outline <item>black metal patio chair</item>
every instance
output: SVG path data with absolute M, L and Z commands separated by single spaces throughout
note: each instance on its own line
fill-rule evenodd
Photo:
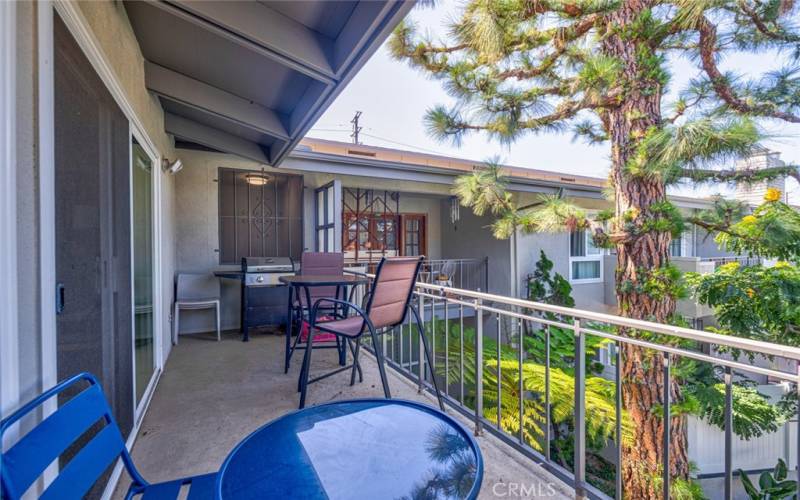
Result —
M 313 336 L 322 333 L 330 333 L 355 343 L 354 358 L 353 363 L 309 380 L 310 364 L 312 349 L 306 349 L 300 376 L 300 399 L 299 408 L 304 408 L 308 385 L 350 368 L 351 374 L 350 386 L 354 384 L 356 372 L 359 366 L 358 360 L 362 335 L 369 331 L 374 349 L 385 397 L 390 399 L 391 395 L 385 370 L 383 349 L 378 341 L 379 331 L 382 333 L 404 323 L 409 309 L 412 313 L 422 341 L 427 364 L 440 407 L 444 411 L 444 406 L 433 369 L 432 358 L 424 332 L 424 328 L 418 312 L 411 302 L 412 297 L 419 272 L 424 257 L 406 257 L 384 258 L 379 263 L 365 309 L 345 300 L 326 298 L 320 298 L 313 304 L 310 315 L 311 326 L 309 334 L 309 342 L 313 342 Z M 341 319 L 317 323 L 318 312 L 326 303 L 344 305 L 344 310 L 356 313 Z

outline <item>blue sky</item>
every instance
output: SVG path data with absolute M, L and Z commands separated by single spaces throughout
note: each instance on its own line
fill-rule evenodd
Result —
M 307 135 L 314 137 L 344 141 L 350 141 L 350 120 L 356 110 L 362 111 L 362 140 L 363 144 L 434 153 L 474 160 L 483 160 L 496 156 L 504 163 L 517 166 L 601 177 L 605 177 L 608 169 L 608 145 L 591 146 L 572 140 L 572 133 L 527 135 L 507 147 L 478 134 L 467 135 L 459 148 L 447 142 L 441 144 L 426 135 L 422 119 L 427 109 L 437 104 L 449 104 L 454 101 L 442 90 L 440 82 L 428 79 L 424 74 L 390 58 L 383 46 L 362 69 Z M 778 124 L 765 124 L 765 128 L 776 137 L 764 145 L 782 153 L 783 160 L 800 164 L 800 125 Z M 410 16 L 420 30 L 426 30 L 435 35 L 445 32 L 446 20 L 458 12 L 458 2 L 450 0 L 438 3 L 435 9 L 415 9 Z M 754 75 L 780 66 L 780 57 L 774 54 L 738 54 L 720 62 L 721 68 Z M 696 72 L 696 63 L 679 57 L 673 61 L 673 77 L 670 90 L 679 91 Z M 800 201 L 800 189 L 793 180 L 788 183 L 793 203 Z M 724 187 L 714 186 L 699 190 L 700 195 L 724 191 Z M 688 194 L 688 189 L 679 189 L 680 194 Z

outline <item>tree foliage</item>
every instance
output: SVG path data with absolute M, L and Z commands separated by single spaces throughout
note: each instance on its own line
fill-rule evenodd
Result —
M 699 302 L 713 308 L 718 326 L 708 328 L 720 334 L 756 339 L 769 342 L 800 346 L 800 272 L 796 266 L 786 262 L 780 262 L 771 268 L 760 265 L 744 267 L 734 262 L 722 266 L 713 273 L 700 275 L 694 274 L 688 277 Z
M 621 15 L 632 7 L 624 0 L 531 1 L 527 0 L 470 1 L 465 4 L 460 16 L 451 22 L 448 36 L 440 41 L 418 33 L 414 25 L 405 21 L 396 30 L 389 47 L 394 56 L 440 81 L 457 103 L 451 107 L 434 106 L 424 120 L 431 136 L 460 142 L 468 133 L 483 132 L 505 144 L 528 133 L 572 130 L 576 137 L 595 143 L 611 142 L 613 147 L 628 149 L 623 169 L 628 178 L 652 178 L 667 185 L 682 182 L 756 182 L 787 175 L 800 179 L 795 165 L 762 169 L 728 167 L 733 159 L 751 153 L 764 137 L 757 120 L 768 118 L 800 123 L 800 33 L 794 19 L 795 3 L 778 0 L 724 0 L 716 1 L 656 0 L 643 2 L 633 18 L 622 24 Z M 592 226 L 598 245 L 607 246 L 653 231 L 680 232 L 683 217 L 667 217 L 657 211 L 613 215 L 608 227 L 587 219 L 584 211 L 560 199 L 545 200 L 536 207 L 518 207 L 495 160 L 488 166 L 458 180 L 454 190 L 465 206 L 471 206 L 477 214 L 494 214 L 493 234 L 503 239 L 517 228 L 538 232 L 560 231 L 566 226 Z M 680 55 L 697 60 L 697 73 L 673 100 L 664 99 L 653 118 L 636 109 L 625 110 L 624 120 L 633 126 L 638 122 L 655 121 L 616 140 L 610 135 L 612 114 L 640 95 L 664 94 L 671 84 L 671 58 Z M 786 55 L 784 68 L 762 75 L 736 74 L 719 70 L 718 61 L 723 55 L 781 49 Z M 609 46 L 615 36 L 634 51 L 629 61 Z M 781 228 L 765 227 L 767 233 Z

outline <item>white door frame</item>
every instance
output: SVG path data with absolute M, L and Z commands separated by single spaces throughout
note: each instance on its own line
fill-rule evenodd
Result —
M 16 8 L 15 2 L 0 2 L 0 66 L 3 76 L 0 80 L 0 279 L 2 283 L 0 290 L 0 414 L 4 415 L 18 406 L 20 393 L 19 380 L 17 258 L 16 131 Z M 14 439 L 11 434 L 6 439 Z
M 53 21 L 54 9 L 50 0 L 42 0 L 37 4 L 38 70 L 38 138 L 39 160 L 39 188 L 40 290 L 41 363 L 42 388 L 46 389 L 57 384 L 57 350 L 55 300 L 56 274 L 55 263 L 56 256 L 55 245 L 55 193 L 54 134 L 54 48 Z M 58 405 L 55 398 L 45 403 L 43 417 L 53 412 Z
M 161 306 L 160 239 L 160 193 L 156 193 L 161 184 L 161 159 L 142 142 L 144 134 L 134 129 L 131 122 L 129 138 L 130 151 L 129 160 L 130 184 L 129 182 L 131 240 L 130 244 L 131 274 L 132 337 L 133 395 L 134 421 L 137 427 L 143 417 L 162 369 L 162 360 L 161 318 L 162 310 Z M 136 348 L 135 344 L 136 328 L 134 273 L 135 269 L 135 245 L 133 233 L 134 207 L 133 178 L 133 153 L 132 146 L 134 138 L 142 148 L 152 162 L 151 188 L 152 198 L 151 217 L 153 264 L 151 280 L 152 292 L 152 310 L 154 353 L 154 371 L 143 394 L 141 403 L 137 405 L 136 398 Z

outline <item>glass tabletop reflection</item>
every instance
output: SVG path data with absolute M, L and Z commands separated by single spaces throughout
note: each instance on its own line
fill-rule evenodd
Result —
M 331 403 L 310 408 L 286 415 L 266 425 L 252 434 L 233 450 L 221 468 L 218 480 L 218 492 L 223 499 L 278 498 L 380 499 L 425 498 L 457 499 L 477 497 L 482 478 L 482 461 L 479 449 L 472 436 L 450 417 L 431 407 L 417 403 L 399 400 L 359 400 Z

